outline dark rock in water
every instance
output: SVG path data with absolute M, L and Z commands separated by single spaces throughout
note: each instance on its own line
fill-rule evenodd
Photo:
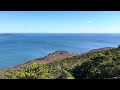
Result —
M 90 52 L 97 52 L 106 50 L 113 49 L 113 47 L 104 47 L 106 48 L 102 48 L 94 49 L 90 50 Z

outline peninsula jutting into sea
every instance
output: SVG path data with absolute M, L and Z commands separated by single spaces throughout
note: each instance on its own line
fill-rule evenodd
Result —
M 116 48 L 108 47 L 91 50 L 88 52 L 81 54 L 77 54 L 71 53 L 64 51 L 57 51 L 46 56 L 42 58 L 38 58 L 36 59 L 25 63 L 14 67 L 2 70 L 0 70 L 0 78 L 3 79 L 3 78 L 6 79 L 119 79 L 120 70 L 119 66 L 120 68 L 120 48 L 118 45 L 118 48 Z

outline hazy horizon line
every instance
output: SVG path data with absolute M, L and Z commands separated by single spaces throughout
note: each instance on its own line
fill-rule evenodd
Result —
M 44 33 L 42 34 L 46 33 L 51 34 L 53 33 L 62 34 L 62 31 L 61 33 L 53 32 L 49 33 L 51 32 L 43 32 L 45 33 L 41 32 L 0 32 L 0 34 L 7 34 L 11 33 L 9 34 L 14 33 L 42 33 L 40 34 Z M 104 33 L 103 32 L 97 33 L 95 31 L 95 34 L 113 34 L 111 33 L 116 34 L 120 34 L 120 32 L 116 33 L 117 32 L 113 33 L 114 32 Z M 64 33 L 67 34 L 83 34 L 81 33 L 86 34 L 92 34 L 93 33 L 94 35 L 94 32 L 82 33 L 84 32 L 81 32 L 77 33 Z

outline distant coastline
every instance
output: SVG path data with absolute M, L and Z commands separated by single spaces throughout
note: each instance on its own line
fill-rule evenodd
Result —
M 17 34 L 11 33 L 0 33 L 0 36 L 6 36 L 15 35 Z

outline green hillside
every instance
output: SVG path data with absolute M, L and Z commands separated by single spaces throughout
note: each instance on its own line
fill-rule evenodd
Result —
M 87 53 L 71 57 L 72 58 L 63 58 L 65 59 L 55 61 L 50 63 L 44 64 L 32 64 L 28 66 L 21 68 L 17 70 L 7 70 L 1 78 L 18 79 L 116 79 L 120 78 L 120 48 L 118 47 L 119 48 L 106 49 L 91 51 Z

